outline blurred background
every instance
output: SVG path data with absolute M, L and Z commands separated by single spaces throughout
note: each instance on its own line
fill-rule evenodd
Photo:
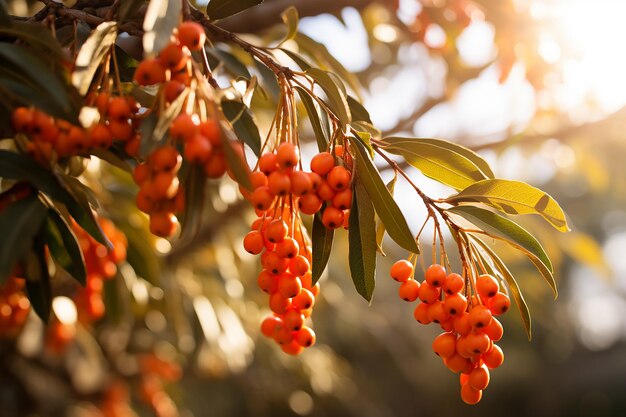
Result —
M 315 0 L 267 0 L 262 4 L 219 23 L 226 29 L 244 33 L 254 42 L 273 42 L 285 28 L 277 27 L 282 9 L 295 4 L 300 14 L 300 30 L 324 46 L 362 84 L 363 103 L 384 135 L 444 138 L 474 149 L 490 161 L 497 177 L 526 181 L 550 193 L 566 211 L 573 232 L 561 235 L 531 218 L 521 222 L 541 239 L 555 265 L 560 295 L 556 301 L 532 264 L 503 248 L 500 253 L 515 274 L 531 310 L 534 337 L 529 343 L 515 307 L 503 319 L 505 364 L 494 372 L 480 404 L 469 407 L 460 401 L 458 377 L 448 371 L 430 349 L 438 330 L 415 323 L 412 306 L 396 297 L 397 286 L 386 273 L 392 262 L 407 255 L 391 241 L 385 241 L 386 257 L 379 259 L 377 290 L 370 306 L 354 290 L 347 270 L 347 234 L 339 232 L 313 316 L 317 345 L 292 358 L 260 335 L 258 324 L 267 311 L 267 297 L 256 287 L 259 260 L 243 251 L 241 240 L 255 216 L 229 180 L 211 183 L 206 195 L 203 224 L 194 241 L 170 241 L 149 237 L 146 220 L 134 207 L 135 186 L 128 174 L 94 158 L 85 176 L 102 201 L 102 209 L 128 237 L 128 263 L 118 266 L 118 277 L 105 287 L 106 318 L 93 325 L 96 332 L 79 327 L 76 339 L 60 355 L 47 352 L 40 337 L 43 325 L 32 314 L 18 338 L 0 342 L 0 416 L 99 416 L 98 405 L 105 398 L 131 393 L 132 412 L 118 415 L 243 416 L 418 416 L 422 415 L 593 416 L 626 416 L 626 181 L 626 55 L 624 51 L 626 2 L 619 0 Z M 160 409 L 143 404 L 146 362 L 172 373 L 158 381 L 170 402 Z M 421 226 L 425 213 L 410 197 L 399 200 L 413 231 Z M 432 197 L 444 197 L 454 192 L 408 168 L 417 183 Z M 261 132 L 267 131 L 271 105 L 255 94 L 252 105 Z M 38 5 L 18 0 L 6 0 L 12 14 L 31 15 Z M 315 142 L 307 123 L 302 123 L 301 139 Z M 68 311 L 61 302 L 53 310 L 60 320 Z M 402 182 L 397 183 L 396 196 L 404 195 Z M 285 47 L 297 51 L 300 45 L 290 41 Z M 392 177 L 381 165 L 384 179 Z M 289 64 L 285 54 L 276 55 Z

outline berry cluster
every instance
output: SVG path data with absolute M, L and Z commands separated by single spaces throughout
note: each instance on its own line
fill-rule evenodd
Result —
M 25 280 L 16 276 L 11 276 L 0 289 L 0 338 L 13 338 L 19 333 L 30 311 L 30 303 L 24 292 Z
M 72 228 L 78 239 L 80 247 L 84 257 L 87 275 L 86 287 L 80 287 L 74 297 L 79 315 L 79 320 L 83 323 L 90 323 L 99 319 L 104 315 L 105 307 L 103 300 L 103 291 L 104 281 L 114 278 L 117 272 L 117 265 L 126 259 L 126 251 L 128 243 L 125 235 L 117 229 L 110 220 L 100 217 L 98 221 L 104 233 L 109 239 L 114 249 L 110 251 L 92 237 L 76 223 L 72 222 Z
M 178 364 L 174 362 L 163 360 L 152 353 L 148 353 L 139 357 L 139 366 L 141 377 L 139 387 L 140 399 L 149 406 L 157 417 L 169 417 L 178 416 L 179 412 L 175 403 L 167 393 L 164 388 L 165 383 L 169 383 L 177 381 L 182 377 L 182 370 Z
M 406 260 L 399 260 L 391 267 L 390 274 L 393 279 L 401 283 L 399 294 L 402 299 L 411 302 L 418 299 L 422 302 L 414 309 L 414 317 L 421 324 L 437 324 L 445 331 L 434 339 L 432 349 L 452 372 L 460 373 L 461 391 L 461 399 L 468 404 L 477 404 L 482 397 L 482 392 L 490 382 L 489 369 L 497 368 L 503 363 L 504 357 L 501 349 L 495 343 L 503 337 L 503 327 L 495 317 L 505 313 L 510 307 L 509 297 L 500 291 L 498 281 L 490 275 L 481 275 L 469 283 L 457 273 L 447 274 L 443 266 L 435 264 L 427 268 L 424 281 L 420 283 L 413 278 L 415 266 Z
M 140 140 L 136 130 L 138 121 L 135 117 L 139 108 L 135 100 L 131 96 L 121 97 L 112 97 L 106 93 L 101 93 L 93 97 L 94 103 L 98 109 L 99 115 L 99 121 L 88 128 L 79 127 L 60 119 L 56 119 L 37 109 L 21 107 L 14 109 L 12 116 L 12 122 L 16 133 L 24 134 L 30 139 L 26 144 L 26 151 L 36 160 L 40 163 L 46 165 L 53 159 L 87 154 L 90 150 L 99 148 L 106 149 L 111 147 L 115 141 L 122 143 L 129 155 L 136 155 Z

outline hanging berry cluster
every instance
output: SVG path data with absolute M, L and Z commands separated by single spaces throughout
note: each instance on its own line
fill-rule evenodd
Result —
M 488 386 L 490 378 L 489 369 L 497 368 L 503 363 L 504 357 L 501 349 L 495 343 L 503 337 L 503 327 L 495 317 L 505 313 L 511 305 L 507 295 L 499 291 L 499 285 L 496 279 L 486 273 L 473 280 L 468 276 L 466 281 L 461 275 L 454 273 L 447 274 L 445 268 L 437 263 L 426 268 L 424 279 L 421 283 L 414 279 L 414 265 L 407 260 L 399 260 L 390 268 L 390 276 L 400 283 L 399 296 L 407 302 L 420 301 L 413 312 L 417 322 L 424 325 L 432 323 L 440 326 L 445 331 L 434 339 L 432 349 L 452 372 L 460 373 L 461 397 L 468 404 L 478 403 L 482 397 L 482 391 Z
M 0 287 L 0 338 L 14 338 L 22 328 L 26 320 L 31 309 L 30 303 L 24 292 L 25 279 L 18 277 L 17 268 L 13 276 L 8 279 L 4 285 Z

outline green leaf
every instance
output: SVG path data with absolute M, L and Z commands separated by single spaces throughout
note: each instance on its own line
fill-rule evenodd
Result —
M 383 222 L 377 217 L 376 242 L 378 251 L 381 255 L 386 256 L 386 255 L 382 247 L 382 243 L 384 238 L 385 232 L 385 226 Z M 394 196 L 395 185 L 397 181 L 397 175 L 393 175 L 395 176 L 386 184 L 386 187 L 389 191 L 392 197 Z
M 109 149 L 95 148 L 90 151 L 91 154 L 126 172 L 132 175 L 133 170 L 129 163 L 123 159 L 118 150 L 113 147 Z
M 314 215 L 312 230 L 312 280 L 313 284 L 317 283 L 328 263 L 332 247 L 334 235 L 334 230 L 327 229 L 321 220 L 321 211 Z
M 59 44 L 51 34 L 50 30 L 45 26 L 38 23 L 32 23 L 17 21 L 13 21 L 4 26 L 0 26 L 0 34 L 17 38 L 27 43 L 31 46 L 52 54 L 57 59 L 64 59 L 65 56 Z
M 383 139 L 383 149 L 388 152 L 403 156 L 407 162 L 419 170 L 426 176 L 456 189 L 463 189 L 476 182 L 487 178 L 476 165 L 464 156 L 454 151 L 429 143 L 423 142 L 415 138 L 388 137 Z
M 278 48 L 287 55 L 299 66 L 301 70 L 305 71 L 311 68 L 312 66 L 309 62 L 304 59 L 301 55 L 290 50 L 285 48 Z
M 495 176 L 488 163 L 482 157 L 472 150 L 458 144 L 444 140 L 432 138 L 416 138 L 417 141 L 430 144 L 453 151 L 463 156 L 476 165 L 486 177 L 493 179 Z
M 78 193 L 74 195 L 69 191 L 67 184 L 62 184 L 57 176 L 45 169 L 29 158 L 9 151 L 0 150 L 0 178 L 19 180 L 25 180 L 54 200 L 59 202 L 66 206 L 67 210 L 80 226 L 99 242 L 106 246 L 111 247 L 110 243 L 103 233 L 95 219 L 86 197 L 83 193 Z
M 47 63 L 38 56 L 26 48 L 18 45 L 2 43 L 0 47 L 0 62 L 4 61 L 3 68 L 12 68 L 24 78 L 28 80 L 30 85 L 36 86 L 39 90 L 43 91 L 49 101 L 53 102 L 59 107 L 54 114 L 63 115 L 62 117 L 70 122 L 77 123 L 78 105 L 76 100 L 70 95 L 69 90 L 60 76 L 52 71 Z
M 299 22 L 298 12 L 297 8 L 293 6 L 290 6 L 281 13 L 281 17 L 283 21 L 287 27 L 287 33 L 285 37 L 281 42 L 281 44 L 288 40 L 293 39 L 297 32 L 298 28 L 298 20 Z
M 221 104 L 223 112 L 226 117 L 232 125 L 239 139 L 249 146 L 252 151 L 258 156 L 260 155 L 261 145 L 261 139 L 258 127 L 255 122 L 252 112 L 245 104 L 239 101 L 227 100 L 223 100 Z
M 44 227 L 42 236 L 49 249 L 50 253 L 57 263 L 82 285 L 86 285 L 86 272 L 83 254 L 81 250 L 77 239 L 70 227 L 60 215 L 52 209 L 49 209 Z
M 222 19 L 236 14 L 263 2 L 263 0 L 210 0 L 206 9 L 206 13 L 211 20 Z
M 381 135 L 381 131 L 370 123 L 363 121 L 354 121 L 350 124 L 352 128 L 359 132 L 364 132 L 369 134 L 371 138 L 380 139 Z
M 345 68 L 328 50 L 324 45 L 301 33 L 297 33 L 295 39 L 302 51 L 317 61 L 321 68 L 333 71 L 335 73 L 350 86 L 353 91 L 360 97 L 361 86 L 356 76 Z
M 146 155 L 152 150 L 164 142 L 169 129 L 172 123 L 181 112 L 189 93 L 189 88 L 186 88 L 165 110 L 158 115 L 153 129 L 151 129 L 153 121 L 149 121 L 143 120 L 147 123 L 145 127 L 142 125 L 140 129 L 142 134 L 140 152 L 142 155 Z
M 338 118 L 343 127 L 349 124 L 351 120 L 350 110 L 348 104 L 345 89 L 341 84 L 337 83 L 335 79 L 330 76 L 328 72 L 315 68 L 309 68 L 306 72 L 324 91 L 326 93 L 328 100 L 327 104 L 330 109 Z
M 349 220 L 349 252 L 348 256 L 352 280 L 358 293 L 369 302 L 371 301 L 375 287 L 376 259 L 376 252 L 377 248 L 376 239 L 376 230 L 374 214 L 374 208 L 365 188 L 361 182 L 355 180 L 353 190 L 353 197 Z
M 515 248 L 523 252 L 535 264 L 542 274 L 553 291 L 556 299 L 558 292 L 552 273 L 552 265 L 548 256 L 541 245 L 530 233 L 513 221 L 488 210 L 472 206 L 459 206 L 445 210 L 449 213 L 461 216 L 488 234 L 489 236 L 502 239 Z
M 414 238 L 409 228 L 405 218 L 389 191 L 384 184 L 365 147 L 360 140 L 355 137 L 350 137 L 350 141 L 356 151 L 356 160 L 358 176 L 357 181 L 362 182 L 371 199 L 377 214 L 385 226 L 390 237 L 403 248 L 414 253 L 420 253 Z
M 569 231 L 564 212 L 556 201 L 546 193 L 523 182 L 498 179 L 488 179 L 476 183 L 466 188 L 457 194 L 447 198 L 446 202 L 453 204 L 475 201 L 486 204 L 508 214 L 538 214 L 558 230 L 562 232 Z
M 105 56 L 116 42 L 118 26 L 116 22 L 104 22 L 98 25 L 81 48 L 76 58 L 75 69 L 72 74 L 72 83 L 81 95 L 85 95 L 88 91 L 97 70 L 100 66 Z
M 262 85 L 263 89 L 268 91 L 271 95 L 274 100 L 278 99 L 280 93 L 280 89 L 275 73 L 263 63 L 255 59 L 254 62 L 255 66 L 258 71 L 260 76 L 263 81 Z
M 48 323 L 51 309 L 52 294 L 48 269 L 43 242 L 36 241 L 33 250 L 28 253 L 25 260 L 26 293 L 34 310 L 44 323 Z
M 363 121 L 372 124 L 371 118 L 368 112 L 363 105 L 354 98 L 348 94 L 347 99 L 348 104 L 352 117 L 353 121 Z
M 480 239 L 476 238 L 473 240 L 484 249 L 487 253 L 497 269 L 498 269 L 507 283 L 512 297 L 515 301 L 521 316 L 523 324 L 529 340 L 532 338 L 531 327 L 531 318 L 529 309 L 525 301 L 518 284 L 513 276 L 504 263 L 492 249 L 484 242 Z
M 46 209 L 37 196 L 32 194 L 24 199 L 11 204 L 0 213 L 0 229 L 2 232 L 2 243 L 0 246 L 0 285 L 2 285 L 11 274 L 16 263 L 31 246 L 34 238 L 41 226 L 45 218 L 46 213 Z
M 239 144 L 238 140 L 230 129 L 226 128 L 222 128 L 222 145 L 228 168 L 237 183 L 250 191 L 253 189 L 250 181 L 250 170 L 246 163 L 240 155 L 234 148 L 235 144 Z
M 206 176 L 203 167 L 197 164 L 189 165 L 187 172 L 181 185 L 185 191 L 185 210 L 181 219 L 181 240 L 193 238 L 198 232 L 202 216 L 205 198 L 205 190 Z
M 310 95 L 310 94 L 300 87 L 295 87 L 306 110 L 317 141 L 319 151 L 322 152 L 327 150 L 329 141 L 330 131 L 329 122 L 326 113 L 322 112 L 318 104 Z
M 230 53 L 220 49 L 216 48 L 206 48 L 206 51 L 216 59 L 221 62 L 224 66 L 230 73 L 236 77 L 243 77 L 247 79 L 251 79 L 252 77 L 246 65 L 245 65 L 234 55 Z
M 173 31 L 179 24 L 181 16 L 182 4 L 182 0 L 150 0 L 149 4 L 146 11 L 143 23 L 144 36 L 143 37 L 143 46 L 145 54 L 150 55 L 160 51 L 169 43 Z

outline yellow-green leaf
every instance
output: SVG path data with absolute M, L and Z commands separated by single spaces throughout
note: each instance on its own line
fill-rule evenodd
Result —
M 283 21 L 287 27 L 287 33 L 281 44 L 288 40 L 293 39 L 297 32 L 299 19 L 298 14 L 297 8 L 293 6 L 290 6 L 281 13 L 281 17 Z
M 450 149 L 445 148 L 413 138 L 388 137 L 383 139 L 383 149 L 388 152 L 403 156 L 407 162 L 419 170 L 426 176 L 458 190 L 463 189 L 477 182 L 487 178 L 485 175 L 474 163 L 464 156 Z
M 405 218 L 397 204 L 382 180 L 368 153 L 364 144 L 357 137 L 350 137 L 350 142 L 356 151 L 356 164 L 358 175 L 357 180 L 361 182 L 365 188 L 374 206 L 376 213 L 384 224 L 388 234 L 392 239 L 402 247 L 407 250 L 414 253 L 419 253 L 414 237 L 409 228 Z
M 465 157 L 477 166 L 487 178 L 494 178 L 495 176 L 491 168 L 485 159 L 484 159 L 474 151 L 456 143 L 451 142 L 444 140 L 432 138 L 416 138 L 415 140 L 422 143 L 426 143 L 438 146 L 455 152 Z
M 310 94 L 300 87 L 295 87 L 306 110 L 317 141 L 319 151 L 322 152 L 328 148 L 329 137 L 330 135 L 328 118 L 326 114 L 320 110 L 320 106 L 310 95 Z
M 331 111 L 338 117 L 343 128 L 351 122 L 351 116 L 346 94 L 345 91 L 345 87 L 341 84 L 327 72 L 316 68 L 309 68 L 306 72 L 324 91 L 326 93 L 328 100 L 327 104 Z
M 484 203 L 508 214 L 537 214 L 541 216 L 559 231 L 564 232 L 569 230 L 564 212 L 556 201 L 550 195 L 539 189 L 522 182 L 498 179 L 487 179 L 471 185 L 460 192 L 447 198 L 446 202 L 454 204 L 471 201 Z

